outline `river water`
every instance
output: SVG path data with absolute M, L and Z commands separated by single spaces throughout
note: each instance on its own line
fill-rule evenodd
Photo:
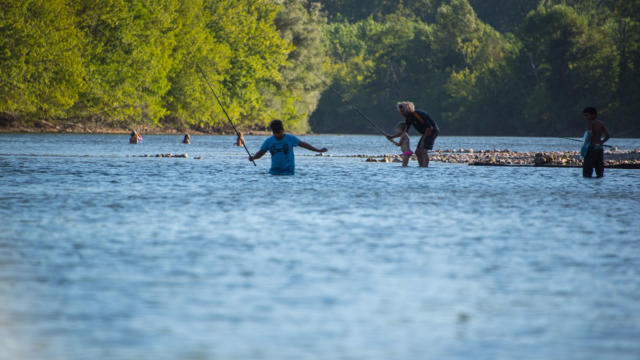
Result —
M 584 179 L 576 168 L 481 167 L 433 162 L 429 168 L 402 167 L 397 163 L 368 163 L 357 157 L 323 156 L 296 148 L 296 176 L 268 176 L 269 154 L 252 165 L 230 136 L 192 136 L 192 145 L 180 145 L 181 136 L 146 136 L 143 145 L 129 145 L 127 135 L 35 135 L 1 134 L 0 143 L 0 359 L 198 359 L 638 359 L 640 355 L 640 170 L 606 169 L 604 179 Z M 535 151 L 578 150 L 579 142 L 547 138 L 440 137 L 435 147 L 454 149 Z M 302 136 L 315 147 L 328 147 L 331 155 L 398 153 L 398 149 L 379 136 Z M 133 158 L 133 154 L 188 153 L 188 158 Z M 620 149 L 640 148 L 640 139 L 612 140 Z M 247 136 L 248 148 L 256 152 L 265 137 Z

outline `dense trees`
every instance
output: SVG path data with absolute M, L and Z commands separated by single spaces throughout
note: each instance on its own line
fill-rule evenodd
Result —
M 323 61 L 321 35 L 325 20 L 318 6 L 301 0 L 279 3 L 271 0 L 108 0 L 101 1 L 79 0 L 0 0 L 0 112 L 24 119 L 36 117 L 82 121 L 89 119 L 107 126 L 135 127 L 144 124 L 221 129 L 226 126 L 222 113 L 196 69 L 197 64 L 203 69 L 221 98 L 227 111 L 244 127 L 262 127 L 274 117 L 283 118 L 291 128 L 307 131 L 307 116 L 314 108 L 322 88 L 320 80 L 309 79 L 312 73 L 320 74 Z
M 640 135 L 640 125 L 635 121 L 640 105 L 640 0 L 180 0 L 45 0 L 0 0 L 0 114 L 25 120 L 42 117 L 51 121 L 91 122 L 111 127 L 161 126 L 221 130 L 228 126 L 222 113 L 196 68 L 201 66 L 231 116 L 243 128 L 264 128 L 272 118 L 281 118 L 289 129 L 299 132 L 373 132 L 342 99 L 353 103 L 389 131 L 399 118 L 393 104 L 399 100 L 411 100 L 434 116 L 446 134 L 567 135 L 579 133 L 583 126 L 580 111 L 586 105 L 596 106 L 615 134 Z
M 84 90 L 85 84 L 83 80 L 86 71 L 80 55 L 84 40 L 79 30 L 75 25 L 76 21 L 73 8 L 64 0 L 1 0 L 0 5 L 0 111 L 41 116 L 49 116 L 60 115 L 78 100 L 79 93 Z
M 326 24 L 326 20 L 318 3 L 296 0 L 284 0 L 280 11 L 275 19 L 275 24 L 281 37 L 293 46 L 293 50 L 288 54 L 287 63 L 280 69 L 281 77 L 280 81 L 274 83 L 272 87 L 266 90 L 267 108 L 272 109 L 284 123 L 286 128 L 298 132 L 305 132 L 310 130 L 307 120 L 311 113 L 315 110 L 326 80 L 321 68 L 325 60 L 325 49 L 323 39 L 323 28 Z
M 389 130 L 399 118 L 393 107 L 395 101 L 408 99 L 430 112 L 441 125 L 443 132 L 452 134 L 505 135 L 578 135 L 584 126 L 580 110 L 588 105 L 596 106 L 615 134 L 640 136 L 640 126 L 635 119 L 640 106 L 640 52 L 639 18 L 640 1 L 541 0 L 409 0 L 401 2 L 369 1 L 369 17 L 357 11 L 358 0 L 328 0 L 323 2 L 333 14 L 325 32 L 331 64 L 332 87 Z M 372 132 L 333 92 L 326 92 L 311 120 L 315 131 Z

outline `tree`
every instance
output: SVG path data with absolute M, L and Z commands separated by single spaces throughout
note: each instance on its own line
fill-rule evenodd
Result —
M 520 30 L 520 35 L 523 45 L 523 51 L 521 55 L 521 63 L 528 63 L 530 67 L 528 83 L 532 90 L 529 105 L 530 122 L 535 122 L 539 128 L 546 128 L 553 133 L 574 131 L 583 124 L 570 121 L 575 118 L 575 114 L 580 114 L 583 107 L 589 104 L 605 109 L 611 104 L 616 85 L 615 69 L 609 65 L 616 62 L 615 47 L 610 37 L 602 33 L 597 27 L 589 28 L 587 16 L 578 14 L 573 8 L 562 5 L 555 5 L 548 8 L 541 7 L 528 15 Z
M 68 110 L 77 100 L 80 92 L 85 86 L 84 78 L 85 73 L 81 55 L 83 40 L 81 34 L 75 26 L 76 19 L 70 6 L 63 0 L 5 0 L 0 5 L 0 111 L 15 115 L 26 115 L 33 117 L 65 116 Z
M 321 92 L 325 87 L 325 76 L 322 70 L 322 66 L 325 61 L 325 49 L 322 32 L 327 20 L 322 13 L 319 4 L 310 2 L 306 0 L 285 0 L 274 21 L 280 36 L 293 46 L 293 50 L 288 54 L 287 61 L 280 69 L 282 79 L 264 90 L 268 108 L 273 109 L 289 130 L 297 132 L 305 132 L 309 131 L 308 117 L 316 108 Z
M 86 64 L 88 83 L 86 90 L 82 93 L 74 108 L 81 116 L 97 116 L 132 126 L 144 123 L 157 123 L 166 111 L 161 97 L 169 90 L 167 75 L 172 63 L 171 50 L 174 41 L 171 26 L 178 0 L 171 0 L 161 3 L 150 0 L 106 0 L 97 2 L 89 0 L 80 0 L 78 7 L 78 18 L 86 40 L 83 53 Z
M 527 15 L 530 12 L 535 10 L 540 2 L 540 0 L 468 0 L 480 19 L 494 28 L 503 33 L 514 33 Z

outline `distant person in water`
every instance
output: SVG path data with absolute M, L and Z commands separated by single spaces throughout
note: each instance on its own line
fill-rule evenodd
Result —
M 142 143 L 143 139 L 141 135 L 137 132 L 134 130 L 132 130 L 130 134 L 130 138 L 129 140 L 130 144 L 135 144 Z
M 190 135 L 185 133 L 184 138 L 182 142 L 184 144 L 190 144 Z
M 299 139 L 295 136 L 285 133 L 282 121 L 278 120 L 273 120 L 270 125 L 273 135 L 265 140 L 260 149 L 255 155 L 249 157 L 249 161 L 257 160 L 263 156 L 268 150 L 271 155 L 271 167 L 269 173 L 273 175 L 293 175 L 295 172 L 295 163 L 293 147 L 300 146 L 309 150 L 321 153 L 326 152 L 326 148 L 318 149 Z
M 432 150 L 435 140 L 439 134 L 439 129 L 435 121 L 431 119 L 427 113 L 421 110 L 416 110 L 414 103 L 407 101 L 397 102 L 398 111 L 405 117 L 405 122 L 407 127 L 406 131 L 408 131 L 412 125 L 422 135 L 416 148 L 415 152 L 420 167 L 428 167 L 429 161 L 428 150 Z M 388 140 L 401 136 L 403 132 L 399 132 L 394 135 L 387 135 Z
M 235 144 L 234 142 L 234 146 L 243 146 L 245 143 L 244 137 L 242 132 L 238 132 L 237 138 Z
M 584 144 L 580 154 L 583 158 L 583 177 L 591 178 L 595 167 L 596 177 L 603 177 L 604 173 L 604 165 L 603 152 L 604 143 L 610 138 L 610 134 L 602 122 L 597 119 L 597 112 L 595 108 L 591 107 L 588 107 L 583 110 L 584 117 L 587 121 L 587 129 L 584 136 Z
M 389 139 L 393 143 L 401 148 L 402 164 L 403 168 L 407 166 L 411 156 L 413 153 L 410 148 L 410 140 L 409 136 L 407 132 L 407 126 L 405 122 L 399 122 L 396 126 L 397 132 L 401 133 L 400 137 L 399 142 Z

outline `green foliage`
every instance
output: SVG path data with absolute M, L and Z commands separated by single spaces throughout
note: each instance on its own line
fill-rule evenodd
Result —
M 86 44 L 83 51 L 87 71 L 88 85 L 75 107 L 79 114 L 88 114 L 132 124 L 147 122 L 156 123 L 166 113 L 161 99 L 168 89 L 167 73 L 171 66 L 171 48 L 174 40 L 171 32 L 172 10 L 177 4 L 177 0 L 162 3 L 151 0 L 140 0 L 129 2 L 122 0 L 108 0 L 97 2 L 90 0 L 79 1 L 78 10 L 79 24 L 86 40 Z
M 310 114 L 315 110 L 322 91 L 325 87 L 325 77 L 322 71 L 322 66 L 325 61 L 325 50 L 322 32 L 327 20 L 322 13 L 319 4 L 310 2 L 306 0 L 285 0 L 275 20 L 275 24 L 281 37 L 293 46 L 293 50 L 288 54 L 287 61 L 280 69 L 281 79 L 265 87 L 266 107 L 273 110 L 276 116 L 282 120 L 286 128 L 292 131 L 304 133 L 310 130 L 307 120 Z
M 436 10 L 443 0 L 405 0 L 401 1 L 393 0 L 321 0 L 323 7 L 329 14 L 331 19 L 335 22 L 340 22 L 344 21 L 353 22 L 357 22 L 372 17 L 378 20 L 382 20 L 388 15 L 397 13 L 401 13 L 405 16 L 418 18 L 424 21 L 433 21 Z
M 75 26 L 75 19 L 72 8 L 63 0 L 4 0 L 0 5 L 0 112 L 33 116 L 63 116 L 70 107 L 77 101 L 79 93 L 85 88 L 84 78 L 85 72 L 80 54 L 83 41 L 80 33 Z
M 211 94 L 207 84 L 197 69 L 197 65 L 204 71 L 212 86 L 216 86 L 216 91 L 220 93 L 223 75 L 230 67 L 232 52 L 229 45 L 216 39 L 213 33 L 208 30 L 207 25 L 212 17 L 205 9 L 205 0 L 186 0 L 181 2 L 173 25 L 175 30 L 175 42 L 172 52 L 173 63 L 168 73 L 170 87 L 163 97 L 167 110 L 167 115 L 162 123 L 176 125 L 180 127 L 194 126 L 199 127 L 211 126 L 216 127 L 224 127 L 226 119 L 215 99 Z
M 208 87 L 210 84 L 221 100 L 226 111 L 239 127 L 264 127 L 278 112 L 264 107 L 264 95 L 260 92 L 264 85 L 281 79 L 279 68 L 285 64 L 287 54 L 292 50 L 290 44 L 278 35 L 273 22 L 279 7 L 269 1 L 255 1 L 251 2 L 190 0 L 182 2 L 176 24 L 176 44 L 173 50 L 173 56 L 176 61 L 169 75 L 171 87 L 165 97 L 169 110 L 168 122 L 200 127 L 227 128 L 227 120 Z M 205 82 L 196 66 L 203 69 L 210 83 Z
M 398 100 L 413 100 L 419 108 L 427 110 L 439 123 L 444 133 L 495 135 L 568 135 L 580 133 L 583 127 L 581 112 L 585 106 L 596 106 L 614 133 L 640 135 L 640 127 L 634 119 L 640 104 L 640 1 L 552 0 L 516 0 L 508 2 L 500 0 L 451 0 L 422 2 L 421 11 L 417 1 L 404 1 L 393 6 L 384 1 L 367 3 L 367 15 L 356 12 L 358 0 L 322 1 L 328 5 L 330 22 L 326 33 L 331 67 L 332 89 L 363 110 L 379 124 L 391 129 L 398 116 L 392 105 Z M 355 113 L 334 92 L 325 94 L 311 120 L 315 131 L 355 132 L 374 131 L 361 120 L 351 120 Z M 338 3 L 349 11 L 330 13 Z
M 379 125 L 391 131 L 399 116 L 394 106 L 397 101 L 410 100 L 433 116 L 445 134 L 574 135 L 582 131 L 581 109 L 586 106 L 596 106 L 614 134 L 640 135 L 635 115 L 640 109 L 640 0 L 370 0 L 184 0 L 4 0 L 0 2 L 0 112 L 25 120 L 36 118 L 71 121 L 89 120 L 107 126 L 132 127 L 151 125 L 228 131 L 227 120 L 208 87 L 212 87 L 233 119 L 242 129 L 263 129 L 274 118 L 282 119 L 288 129 L 298 132 L 375 132 L 345 101 L 358 107 Z M 209 82 L 205 81 L 197 67 L 203 70 Z
M 477 13 L 479 18 L 499 31 L 505 33 L 514 33 L 528 13 L 534 10 L 538 7 L 540 0 L 469 0 L 470 4 Z
M 469 116 L 469 110 L 482 99 L 485 93 L 478 85 L 490 83 L 490 76 L 501 69 L 508 55 L 515 51 L 516 47 L 497 32 L 479 20 L 467 0 L 453 0 L 441 5 L 436 12 L 434 24 L 428 24 L 413 16 L 406 17 L 403 12 L 387 15 L 383 21 L 375 21 L 370 18 L 353 24 L 345 23 L 330 24 L 327 36 L 330 47 L 329 55 L 334 61 L 332 71 L 334 78 L 333 88 L 356 106 L 366 104 L 366 111 L 375 121 L 391 131 L 399 116 L 394 106 L 397 101 L 410 100 L 433 115 L 444 129 L 452 132 L 465 133 L 479 116 Z M 318 130 L 361 132 L 371 129 L 359 120 L 346 121 L 342 124 L 335 124 L 336 119 L 350 118 L 354 114 L 353 110 L 342 104 L 339 97 L 326 94 L 311 120 Z
M 300 0 L 288 0 L 283 8 L 274 0 L 76 0 L 24 1 L 6 0 L 1 3 L 0 26 L 0 111 L 20 117 L 57 117 L 75 121 L 89 119 L 106 126 L 135 127 L 143 125 L 165 125 L 179 128 L 192 127 L 225 130 L 229 125 L 208 86 L 212 86 L 229 114 L 241 127 L 262 128 L 273 118 L 282 117 L 291 129 L 308 131 L 307 117 L 314 108 L 321 89 L 321 81 L 310 79 L 313 72 L 320 73 L 323 61 L 321 34 L 326 20 L 321 14 L 319 6 Z M 196 70 L 198 66 L 203 69 L 210 83 Z

